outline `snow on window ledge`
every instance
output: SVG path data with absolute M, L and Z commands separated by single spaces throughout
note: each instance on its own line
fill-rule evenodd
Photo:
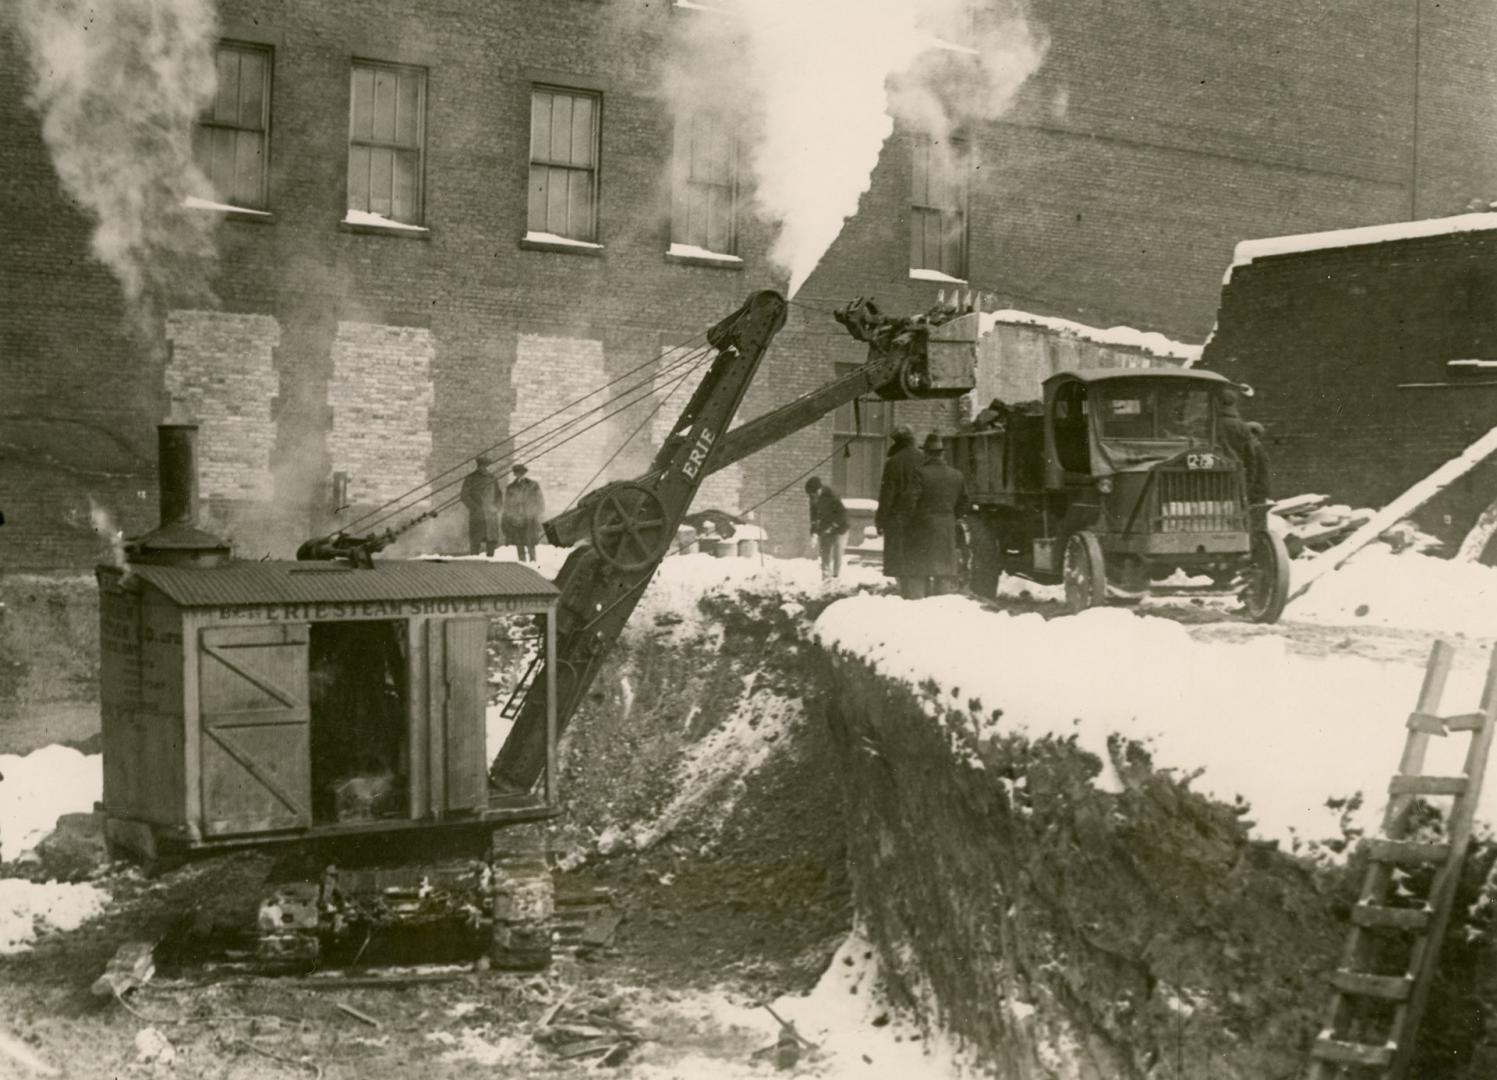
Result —
M 388 234 L 393 235 L 429 236 L 430 230 L 426 227 L 397 221 L 379 214 L 363 211 L 350 209 L 339 223 L 340 227 L 350 231 Z
M 691 265 L 699 265 L 723 268 L 742 268 L 743 260 L 735 255 L 713 251 L 695 245 L 671 243 L 666 253 L 666 260 Z
M 192 196 L 187 196 L 183 201 L 183 207 L 190 209 L 217 212 L 230 216 L 239 217 L 249 220 L 271 220 L 274 215 L 267 211 L 238 206 Z
M 601 254 L 604 245 L 593 242 L 580 240 L 548 232 L 528 231 L 520 242 L 521 247 L 536 250 L 558 251 L 593 254 Z
M 730 0 L 716 0 L 716 2 L 696 2 L 696 0 L 674 0 L 673 7 L 684 10 L 703 12 L 725 16 L 738 16 L 742 13 L 734 9 Z
M 967 279 L 955 277 L 934 269 L 920 268 L 912 268 L 909 272 L 909 279 L 916 280 L 939 282 L 953 284 L 968 284 Z

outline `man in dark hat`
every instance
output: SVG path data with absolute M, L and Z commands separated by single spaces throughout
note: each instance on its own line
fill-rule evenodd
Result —
M 515 479 L 507 486 L 502 524 L 506 543 L 515 545 L 520 561 L 534 562 L 536 558 L 536 547 L 540 541 L 545 510 L 543 493 L 538 482 L 528 477 L 528 469 L 523 463 L 517 463 L 512 469 Z
M 883 538 L 883 573 L 898 580 L 902 595 L 908 596 L 912 584 L 909 573 L 904 569 L 906 537 L 913 520 L 918 492 L 916 486 L 922 458 L 915 444 L 914 433 L 908 426 L 900 425 L 893 430 L 891 444 L 883 470 L 874 525 Z
M 810 523 L 812 535 L 817 538 L 823 579 L 839 578 L 848 539 L 849 525 L 845 506 L 837 492 L 813 475 L 806 481 L 805 489 L 810 501 Z
M 914 580 L 914 598 L 956 591 L 960 574 L 957 546 L 957 517 L 965 514 L 968 504 L 963 474 L 945 462 L 943 439 L 932 431 L 922 444 L 924 458 L 916 477 L 916 501 L 907 554 Z
M 460 499 L 467 511 L 470 554 L 484 553 L 490 556 L 494 554 L 500 537 L 499 512 L 504 498 L 498 479 L 489 471 L 494 461 L 492 454 L 485 452 L 476 457 L 474 470 L 465 477 L 461 488 Z

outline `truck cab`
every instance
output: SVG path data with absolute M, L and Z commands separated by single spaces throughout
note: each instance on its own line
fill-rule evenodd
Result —
M 1066 586 L 1068 604 L 1075 610 L 1119 599 L 1138 599 L 1178 571 L 1222 587 L 1239 580 L 1250 616 L 1264 622 L 1277 618 L 1288 589 L 1287 555 L 1279 541 L 1253 522 L 1263 516 L 1248 504 L 1244 462 L 1232 450 L 1218 412 L 1219 392 L 1231 382 L 1213 372 L 1156 368 L 1109 368 L 1059 373 L 1044 381 L 1040 415 L 1011 414 L 999 428 L 954 437 L 954 463 L 966 474 L 974 505 L 968 520 L 973 588 L 982 595 L 992 592 L 1002 572 Z

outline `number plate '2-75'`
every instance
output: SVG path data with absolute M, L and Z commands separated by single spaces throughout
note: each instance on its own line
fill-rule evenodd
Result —
M 1210 469 L 1218 466 L 1218 456 L 1212 453 L 1192 453 L 1187 456 L 1186 462 L 1189 469 Z

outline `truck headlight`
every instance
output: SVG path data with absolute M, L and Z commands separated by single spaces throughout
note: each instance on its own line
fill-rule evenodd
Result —
M 1103 477 L 1098 480 L 1096 485 L 1099 492 L 1104 495 L 1112 493 L 1113 488 L 1113 480 L 1109 477 Z

